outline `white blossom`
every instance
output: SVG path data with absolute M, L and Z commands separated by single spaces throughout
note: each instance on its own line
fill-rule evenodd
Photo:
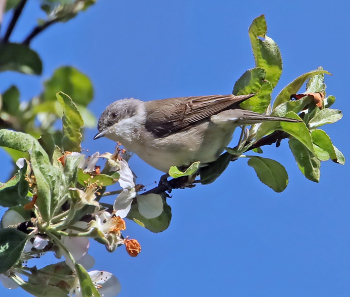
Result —
M 112 297 L 116 296 L 120 293 L 121 289 L 121 285 L 118 279 L 112 274 L 110 272 L 94 270 L 87 273 L 90 275 L 90 276 L 93 283 L 96 287 L 101 296 L 106 297 Z M 74 295 L 76 297 L 83 297 L 83 294 L 80 285 L 78 277 L 77 277 L 74 285 L 70 291 L 68 296 L 72 297 Z

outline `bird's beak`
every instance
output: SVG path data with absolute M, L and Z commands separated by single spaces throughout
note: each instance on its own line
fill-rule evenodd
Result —
M 104 130 L 98 133 L 94 136 L 94 140 L 95 140 L 102 137 L 106 134 L 107 130 L 107 129 Z

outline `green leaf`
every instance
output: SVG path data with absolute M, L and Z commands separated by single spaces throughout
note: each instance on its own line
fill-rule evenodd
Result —
M 7 0 L 6 2 L 6 6 L 5 10 L 6 12 L 16 7 L 21 1 L 22 0 Z
M 169 170 L 169 175 L 174 178 L 176 178 L 184 176 L 188 176 L 193 174 L 198 171 L 198 170 L 200 166 L 200 162 L 195 162 L 189 166 L 184 172 L 180 171 L 176 166 L 171 166 Z
M 13 228 L 0 229 L 0 274 L 4 273 L 17 263 L 20 259 L 21 253 L 25 245 L 27 238 L 26 234 Z
M 61 131 L 57 130 L 52 133 L 52 134 L 54 141 L 55 145 L 61 150 L 63 145 L 62 146 L 63 132 Z M 63 153 L 62 154 L 63 156 Z
M 37 199 L 36 203 L 39 209 L 44 221 L 49 221 L 61 197 L 62 185 L 62 174 L 59 169 L 51 165 L 48 155 L 40 145 L 36 139 L 29 135 L 24 133 L 1 129 L 0 132 L 0 146 L 9 147 L 16 150 L 28 152 L 30 153 L 30 159 L 38 188 L 37 195 Z
M 279 129 L 288 133 L 305 145 L 312 153 L 314 152 L 310 133 L 308 129 L 303 121 L 302 121 L 298 123 L 284 122 L 280 122 L 280 125 L 281 129 Z M 286 117 L 301 120 L 301 118 L 295 113 L 291 111 L 286 114 Z
M 154 233 L 158 233 L 163 231 L 167 229 L 169 227 L 172 215 L 171 212 L 171 208 L 164 200 L 163 210 L 162 214 L 159 216 L 155 218 L 151 219 L 147 219 L 142 216 L 139 212 L 138 209 L 138 205 L 137 203 L 132 205 L 131 209 L 127 216 L 127 218 L 134 221 L 141 226 L 149 230 Z
M 16 132 L 11 130 L 4 129 L 0 129 L 0 146 L 7 147 L 16 150 L 26 152 L 33 149 L 34 142 L 38 141 L 37 140 L 28 134 L 20 132 Z M 41 148 L 39 144 L 37 145 Z
M 253 97 L 241 103 L 240 106 L 241 108 L 254 111 L 260 113 L 265 113 L 271 101 L 271 94 L 273 89 L 271 84 L 267 81 L 264 81 L 261 86 L 261 88 L 257 94 Z
M 73 286 L 75 278 L 76 277 L 70 267 L 64 262 L 60 262 L 58 263 L 52 264 L 38 270 L 38 272 L 28 277 L 28 282 L 21 286 L 21 287 L 29 293 L 35 296 L 44 297 L 62 297 L 67 296 L 69 292 L 67 286 Z
M 304 74 L 300 76 L 294 80 L 284 88 L 281 91 L 277 96 L 275 100 L 273 105 L 273 109 L 274 109 L 279 105 L 290 100 L 290 96 L 293 94 L 297 93 L 301 87 L 307 80 L 315 75 L 323 73 L 331 75 L 330 74 L 330 73 L 324 70 L 315 70 Z
M 326 151 L 320 147 L 314 144 L 313 145 L 313 146 L 315 154 L 320 161 L 326 161 L 330 159 L 330 157 L 327 151 Z
M 225 170 L 229 164 L 232 159 L 232 155 L 227 152 L 219 156 L 219 158 L 215 161 L 200 169 L 200 178 L 201 184 L 209 184 L 215 181 Z
M 88 184 L 95 183 L 102 186 L 108 186 L 114 184 L 118 181 L 119 177 L 119 173 L 115 172 L 111 175 L 103 174 L 99 174 L 94 176 L 87 173 L 84 173 L 82 169 L 78 169 L 78 181 L 81 185 L 85 186 Z
M 276 107 L 271 114 L 271 116 L 284 117 L 288 112 L 292 111 L 297 114 L 301 111 L 308 105 L 313 102 L 313 97 L 311 96 L 306 96 L 298 100 L 284 102 Z
M 331 95 L 327 97 L 324 100 L 324 104 L 325 106 L 323 107 L 327 108 L 331 107 L 334 103 L 336 99 L 337 98 Z
M 315 102 L 314 99 L 312 101 L 303 112 L 303 120 L 306 124 L 308 126 L 309 121 L 317 115 L 320 111 L 319 107 L 317 107 Z M 311 96 L 310 96 L 310 97 L 314 98 Z
M 6 147 L 3 147 L 3 148 L 10 156 L 15 163 L 19 158 L 22 158 L 29 159 L 29 154 L 27 152 L 23 152 Z
M 48 133 L 45 133 L 41 135 L 41 137 L 37 140 L 46 152 L 52 164 L 52 160 L 55 148 L 55 146 L 52 135 Z
M 73 1 L 71 0 L 41 0 L 41 9 L 46 12 L 51 19 L 54 18 L 61 22 L 65 22 L 73 18 L 81 11 L 85 11 L 90 6 L 96 2 L 96 0 Z
M 254 156 L 255 157 L 251 156 L 248 162 L 249 166 L 253 167 L 260 181 L 272 189 L 276 192 L 280 192 L 284 191 L 287 186 L 288 182 L 288 175 L 283 165 L 276 161 L 271 159 Z
M 26 74 L 33 74 L 40 75 L 42 72 L 42 62 L 38 54 L 27 46 L 19 44 L 13 43 L 0 44 L 0 71 L 14 71 Z
M 55 167 L 63 169 L 63 166 L 60 160 L 60 158 L 64 155 L 59 146 L 55 145 L 55 148 L 53 152 L 52 159 L 52 163 Z
M 2 96 L 2 107 L 1 111 L 2 111 L 14 116 L 18 114 L 19 113 L 20 99 L 20 93 L 17 87 L 16 86 L 12 86 L 4 92 Z
M 276 107 L 272 113 L 271 112 L 271 116 L 284 117 L 285 117 L 288 112 L 293 111 L 294 113 L 298 113 L 302 110 L 309 104 L 314 100 L 311 96 L 306 96 L 298 100 L 285 102 Z M 258 140 L 265 136 L 266 134 L 275 130 L 279 128 L 279 124 L 278 122 L 274 122 L 270 121 L 272 122 L 263 122 L 259 127 L 255 137 L 257 141 Z
M 65 93 L 65 94 L 69 94 L 74 102 L 79 105 L 86 106 L 90 103 L 93 98 L 93 87 L 91 82 L 89 78 L 81 72 L 75 68 L 66 66 L 57 69 L 54 73 L 52 77 L 44 83 L 44 91 L 41 96 L 45 101 L 55 101 L 56 93 L 61 91 Z
M 337 156 L 331 140 L 329 136 L 327 135 L 325 131 L 321 130 L 313 130 L 311 133 L 312 141 L 313 143 L 327 153 L 332 160 L 333 162 L 337 162 Z
M 236 82 L 232 93 L 235 95 L 255 94 L 257 95 L 247 100 L 240 104 L 241 108 L 250 110 L 261 113 L 265 112 L 270 103 L 271 99 L 272 86 L 266 79 L 266 71 L 261 68 L 252 68 L 254 69 L 247 70 Z
M 55 177 L 47 161 L 50 161 L 45 159 L 46 152 L 45 154 L 39 151 L 31 154 L 31 162 L 38 187 L 37 194 L 37 199 L 36 203 L 45 222 L 49 221 L 53 212 L 51 205 L 53 201 L 53 191 L 52 182 L 55 183 L 55 180 L 50 181 L 51 176 L 54 179 Z
M 64 115 L 62 119 L 63 125 L 63 137 L 62 141 L 63 147 L 65 151 L 69 151 L 80 152 L 82 147 L 80 146 L 82 138 L 81 129 L 84 125 L 82 118 L 76 107 L 76 106 L 70 97 L 62 92 L 56 94 L 58 102 L 60 103 L 64 111 Z
M 69 284 L 73 284 L 75 276 L 71 268 L 63 261 L 64 262 L 60 262 L 53 264 L 48 265 L 38 270 L 38 274 L 33 276 L 29 276 L 28 281 L 32 284 L 38 284 L 38 280 L 43 282 L 45 278 L 47 284 L 51 286 L 54 286 L 59 285 L 63 278 L 66 282 L 67 281 L 67 279 Z M 38 277 L 42 274 L 42 278 Z M 46 276 L 50 275 L 50 278 L 46 277 Z
M 342 112 L 340 110 L 334 109 L 325 108 L 325 109 L 320 110 L 308 123 L 309 128 L 312 129 L 319 127 L 326 124 L 331 124 L 336 122 L 342 118 L 343 116 Z
M 289 141 L 289 146 L 292 152 L 300 170 L 305 176 L 308 179 L 315 182 L 319 182 L 320 176 L 320 168 L 321 164 L 317 157 L 298 140 L 292 137 L 291 137 Z
M 324 82 L 324 73 L 320 73 L 313 76 L 309 79 L 306 85 L 306 93 L 312 93 L 325 92 L 326 86 Z M 323 70 L 323 68 L 322 67 L 318 67 L 317 70 Z
M 81 170 L 78 166 L 84 160 L 84 156 L 79 154 L 80 155 L 75 155 L 71 154 L 66 156 L 66 159 L 64 167 L 64 174 L 66 182 L 68 187 L 75 187 L 76 182 L 78 177 L 78 171 Z
M 344 165 L 345 163 L 345 158 L 341 151 L 338 150 L 336 146 L 335 148 L 334 144 L 333 147 L 336 153 L 337 157 L 337 163 L 342 164 L 340 165 Z
M 49 113 L 57 115 L 59 117 L 61 117 L 63 112 L 62 109 L 61 105 L 56 101 L 47 101 L 33 106 L 33 112 L 34 114 L 43 113 Z
M 254 19 L 249 29 L 249 34 L 250 38 L 256 66 L 265 69 L 266 73 L 266 80 L 270 82 L 273 89 L 277 84 L 280 78 L 282 71 L 282 59 L 280 51 L 276 43 L 270 38 L 266 36 L 267 28 L 265 17 L 266 16 L 262 15 Z M 262 40 L 258 37 L 265 38 L 265 40 Z
M 37 297 L 67 297 L 68 293 L 67 291 L 58 287 L 50 285 L 50 284 L 46 285 L 45 283 L 47 280 L 42 278 L 42 282 L 39 284 L 25 283 L 22 285 L 20 287 L 27 292 Z
M 78 278 L 79 278 L 81 288 L 82 296 L 87 297 L 93 296 L 98 297 L 100 297 L 100 295 L 98 291 L 92 281 L 89 274 L 87 272 L 81 264 L 76 263 L 75 266 Z
M 77 106 L 79 113 L 80 113 L 84 123 L 84 127 L 87 128 L 96 128 L 97 124 L 97 122 L 96 118 L 92 112 L 85 107 L 80 105 Z
M 26 197 L 29 189 L 29 185 L 26 179 L 27 165 L 27 161 L 23 161 L 24 165 L 21 169 L 20 168 L 14 177 L 4 184 L 0 185 L 0 205 L 5 207 L 9 207 L 14 206 L 21 204 L 23 205 L 27 202 Z
M 255 139 L 255 141 L 257 141 L 262 138 L 268 134 L 273 132 L 280 127 L 279 122 L 272 121 L 270 122 L 265 122 L 261 123 L 254 137 Z
M 262 154 L 263 152 L 263 151 L 259 146 L 258 148 L 254 148 L 252 151 L 256 153 Z

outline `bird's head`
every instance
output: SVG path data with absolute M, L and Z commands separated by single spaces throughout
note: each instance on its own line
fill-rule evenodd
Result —
M 103 112 L 99 119 L 98 124 L 98 132 L 93 139 L 97 139 L 101 137 L 106 136 L 110 133 L 115 133 L 118 124 L 124 120 L 134 117 L 137 113 L 140 105 L 143 102 L 137 99 L 129 98 L 131 99 L 125 99 L 116 101 L 110 104 Z

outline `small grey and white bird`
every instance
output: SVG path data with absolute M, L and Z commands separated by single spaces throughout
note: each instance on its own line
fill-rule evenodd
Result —
M 230 95 L 219 95 L 173 98 L 144 102 L 133 98 L 115 101 L 106 108 L 99 119 L 98 126 L 99 131 L 94 138 L 106 137 L 112 140 L 120 142 L 126 149 L 135 153 L 148 164 L 161 171 L 167 172 L 171 166 L 188 166 L 197 161 L 203 164 L 215 161 L 231 141 L 235 128 L 241 125 L 248 125 L 268 121 L 275 121 L 298 122 L 297 120 L 286 118 L 269 116 L 246 110 L 240 109 L 239 104 L 255 95 L 253 94 L 237 96 Z

